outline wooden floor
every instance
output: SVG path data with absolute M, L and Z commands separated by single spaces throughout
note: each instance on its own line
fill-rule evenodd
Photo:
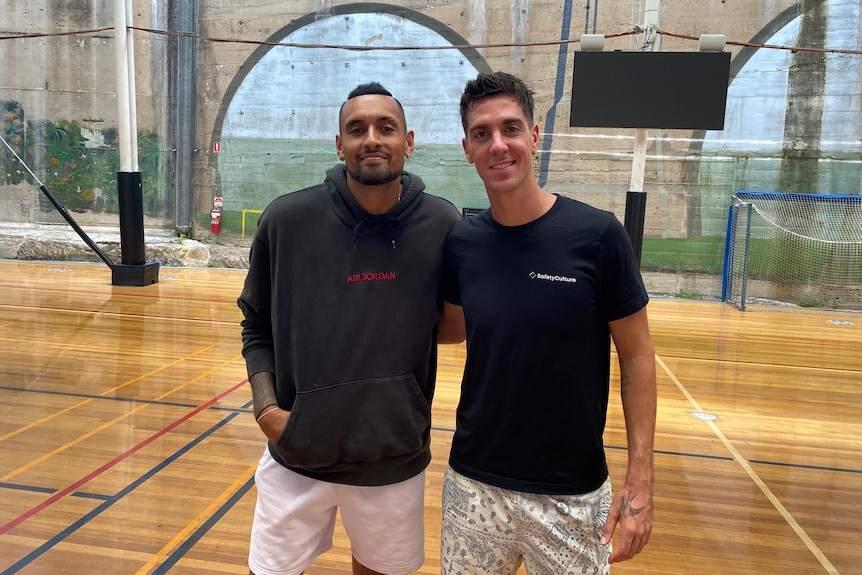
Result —
M 241 354 L 236 300 L 245 271 L 161 268 L 159 283 L 144 287 L 112 287 L 110 270 L 102 264 L 38 263 L 1 260 L 0 277 L 0 574 L 243 574 L 255 493 L 252 476 L 265 442 L 250 413 L 251 398 Z M 656 522 L 651 543 L 637 559 L 614 568 L 616 574 L 862 574 L 862 314 L 756 307 L 743 312 L 719 303 L 655 299 L 649 307 L 658 368 L 659 402 L 656 444 Z M 443 346 L 434 415 L 433 461 L 427 473 L 427 560 L 420 573 L 438 573 L 441 480 L 450 446 L 464 346 Z M 621 482 L 626 456 L 621 410 L 615 390 L 605 439 L 613 481 Z M 309 567 L 309 575 L 349 574 L 349 549 L 339 526 L 337 546 Z

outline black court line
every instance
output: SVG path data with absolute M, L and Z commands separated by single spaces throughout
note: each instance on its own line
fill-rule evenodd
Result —
M 145 400 L 133 398 L 116 397 L 61 391 L 45 390 L 7 386 L 0 386 L 0 390 L 43 394 L 81 398 L 104 400 L 174 407 L 198 407 L 194 404 L 151 400 Z M 762 460 L 749 460 L 749 463 L 758 464 L 780 466 L 791 468 L 807 469 L 843 473 L 862 474 L 862 470 L 838 468 L 800 464 L 792 464 Z M 716 456 L 685 452 L 678 452 L 655 450 L 655 454 L 679 456 L 689 458 L 713 459 L 715 460 L 730 461 L 734 458 L 727 456 Z M 252 409 L 247 407 L 239 408 L 233 408 L 221 406 L 211 406 L 209 410 L 227 411 L 233 413 L 253 413 Z M 452 428 L 432 426 L 430 430 L 453 434 L 456 431 Z M 609 445 L 605 445 L 606 449 L 627 450 L 627 447 Z M 9 488 L 29 490 L 24 486 L 15 486 L 9 484 Z M 0 488 L 8 485 L 0 483 Z
M 164 575 L 198 543 L 222 517 L 228 513 L 233 507 L 251 488 L 254 484 L 254 478 L 253 476 L 226 501 L 220 506 L 218 510 L 200 526 L 173 552 L 153 571 L 151 575 Z
M 231 413 L 221 421 L 217 423 L 132 482 L 113 496 L 109 497 L 102 503 L 87 513 L 2 572 L 0 575 L 11 575 L 18 572 L 96 517 L 179 458 L 239 415 L 239 413 Z
M 54 488 L 49 488 L 30 485 L 17 484 L 6 482 L 0 482 L 0 489 L 7 489 L 39 493 L 52 494 L 57 492 L 58 490 Z M 69 494 L 69 496 L 93 499 L 106 500 L 111 498 L 113 496 L 77 491 Z
M 826 471 L 842 473 L 858 474 L 862 474 L 862 469 L 856 469 L 838 468 L 819 466 L 800 464 L 794 464 L 779 462 L 774 462 L 762 460 L 749 460 L 749 463 L 774 466 L 784 467 L 798 469 L 804 469 L 820 471 Z
M 197 404 L 164 401 L 158 400 L 149 400 L 137 398 L 109 396 L 102 395 L 40 389 L 25 388 L 6 386 L 0 386 L 0 391 L 12 391 L 26 393 L 32 393 L 98 400 L 104 400 L 138 404 L 144 404 L 173 407 L 196 408 Z M 253 413 L 252 409 L 244 407 L 240 408 L 235 408 L 220 406 L 211 406 L 207 410 L 214 410 L 247 413 Z

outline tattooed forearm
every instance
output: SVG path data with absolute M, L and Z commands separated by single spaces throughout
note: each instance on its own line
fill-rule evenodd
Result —
M 632 504 L 637 495 L 636 493 L 632 494 L 626 494 L 623 498 L 621 504 L 621 517 L 623 518 L 629 516 L 633 517 L 639 515 L 644 509 L 644 507 L 637 508 L 632 506 Z
M 249 380 L 253 396 L 253 407 L 256 417 L 266 407 L 272 405 L 277 405 L 278 401 L 275 386 L 275 378 L 274 374 L 267 372 L 260 372 L 253 375 Z
M 621 374 L 620 387 L 621 396 L 625 396 L 628 392 L 631 386 L 631 377 L 627 374 Z

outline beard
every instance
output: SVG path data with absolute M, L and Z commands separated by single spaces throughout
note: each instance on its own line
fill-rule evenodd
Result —
M 395 171 L 389 166 L 366 167 L 361 165 L 355 168 L 347 167 L 348 174 L 359 183 L 363 185 L 381 185 L 389 183 L 399 178 L 402 171 Z

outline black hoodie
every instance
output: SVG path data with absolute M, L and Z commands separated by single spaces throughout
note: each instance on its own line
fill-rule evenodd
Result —
M 425 194 L 422 179 L 405 171 L 402 175 L 402 196 L 386 214 L 369 216 L 348 190 L 345 167 L 339 164 L 328 170 L 324 183 L 276 198 L 262 214 L 250 253 L 250 267 L 238 304 L 244 315 L 242 323 L 243 352 L 249 376 L 262 371 L 275 372 L 279 407 L 292 411 L 288 424 L 277 444 L 269 444 L 274 459 L 297 473 L 322 480 L 357 485 L 383 485 L 404 481 L 422 471 L 430 461 L 430 406 L 434 391 L 436 368 L 435 328 L 442 305 L 439 291 L 444 239 L 460 216 L 455 207 L 445 199 Z

